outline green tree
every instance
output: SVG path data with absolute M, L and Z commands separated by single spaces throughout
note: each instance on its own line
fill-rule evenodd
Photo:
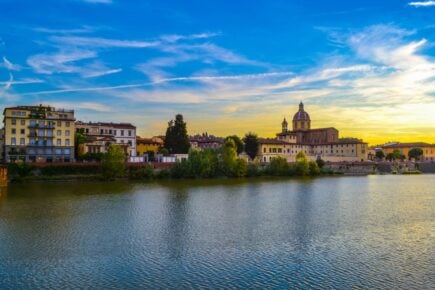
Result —
M 258 153 L 258 144 L 259 146 L 258 140 L 258 136 L 254 133 L 250 132 L 248 133 L 247 133 L 243 139 L 243 141 L 245 144 L 245 150 L 248 156 L 253 160 L 254 160 Z
M 315 175 L 319 175 L 320 173 L 320 169 L 317 162 L 315 161 L 309 161 L 309 174 L 313 176 Z
M 316 159 L 316 162 L 319 168 L 323 168 L 324 164 L 325 166 L 325 161 L 319 158 L 320 159 Z
M 241 158 L 237 158 L 235 164 L 234 173 L 233 171 L 234 177 L 245 177 L 247 174 L 248 168 L 248 164 L 246 160 Z
M 302 151 L 300 151 L 296 156 L 295 172 L 297 175 L 304 176 L 309 174 L 309 163 L 307 158 L 304 152 Z
M 413 149 L 409 150 L 408 155 L 409 159 L 412 159 L 419 160 L 420 158 L 423 154 L 423 150 L 420 148 L 411 148 Z
M 121 147 L 113 144 L 109 146 L 108 151 L 104 156 L 102 160 L 102 165 L 103 177 L 107 179 L 113 179 L 119 177 L 124 177 L 126 168 L 125 159 L 125 154 Z
M 381 160 L 385 158 L 386 157 L 384 152 L 381 150 L 377 151 L 376 150 L 375 157 L 380 160 Z
M 230 135 L 232 136 L 227 136 L 224 141 L 231 139 L 233 140 L 236 146 L 237 150 L 237 154 L 241 154 L 243 152 L 244 148 L 244 144 L 242 140 L 236 135 Z
M 82 146 L 87 140 L 87 136 L 86 136 L 83 128 L 80 128 L 75 132 L 74 141 L 75 158 L 78 159 L 83 155 L 82 148 L 81 144 Z
M 171 120 L 168 124 L 168 128 L 167 129 L 164 143 L 164 147 L 172 154 L 185 154 L 189 152 L 190 144 L 187 133 L 187 125 L 185 121 L 184 123 L 183 117 L 180 113 L 175 116 L 175 120 Z
M 289 174 L 289 171 L 290 167 L 286 159 L 282 157 L 278 156 L 271 159 L 269 165 L 268 163 L 267 172 L 268 174 L 278 176 L 284 176 Z
M 385 159 L 389 161 L 393 161 L 395 158 L 394 159 L 394 154 L 392 153 L 388 153 L 385 158 Z
M 228 140 L 224 142 L 224 146 L 222 148 L 222 152 L 221 156 L 222 160 L 221 164 L 222 164 L 221 168 L 224 175 L 229 176 L 234 176 L 234 172 L 236 164 L 236 160 L 237 156 L 236 146 L 233 140 L 231 139 Z

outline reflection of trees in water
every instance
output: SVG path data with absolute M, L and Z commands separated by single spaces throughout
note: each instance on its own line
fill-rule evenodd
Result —
M 0 207 L 2 204 L 6 199 L 7 194 L 8 190 L 8 187 L 0 187 Z
M 168 194 L 167 199 L 167 203 L 165 207 L 167 211 L 166 216 L 167 223 L 164 232 L 164 238 L 167 249 L 171 259 L 178 259 L 182 257 L 186 249 L 186 242 L 189 238 L 189 227 L 186 220 L 188 216 L 188 204 L 189 196 L 188 189 L 184 186 L 182 186 L 177 188 L 173 187 Z

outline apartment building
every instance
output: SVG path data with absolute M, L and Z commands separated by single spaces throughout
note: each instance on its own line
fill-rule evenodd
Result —
M 136 127 L 129 123 L 119 123 L 97 122 L 84 122 L 78 121 L 75 125 L 77 130 L 83 132 L 88 138 L 87 142 L 84 144 L 83 153 L 91 152 L 95 153 L 102 152 L 102 153 L 106 152 L 111 143 L 119 145 L 123 148 L 126 155 L 132 157 L 136 156 L 137 151 L 136 148 Z
M 4 140 L 3 153 L 5 162 L 13 162 L 19 160 L 27 162 L 70 162 L 74 161 L 74 139 L 75 125 L 74 110 L 57 109 L 53 107 L 40 105 L 38 106 L 20 106 L 5 108 L 3 113 L 4 117 L 3 121 L 4 125 Z

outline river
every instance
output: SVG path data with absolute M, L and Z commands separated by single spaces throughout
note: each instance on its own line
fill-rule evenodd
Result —
M 121 289 L 261 288 L 278 289 L 287 288 L 314 289 L 337 288 L 431 289 L 435 287 L 434 220 L 435 175 L 336 177 L 308 179 L 280 179 L 169 181 L 136 183 L 126 182 L 42 183 L 12 184 L 2 191 L 0 199 L 0 289 L 116 288 Z

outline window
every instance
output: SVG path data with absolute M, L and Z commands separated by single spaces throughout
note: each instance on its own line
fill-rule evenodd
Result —
M 61 136 L 62 134 L 61 135 L 61 130 L 57 130 L 57 136 Z
M 65 136 L 70 136 L 70 131 L 68 130 L 65 131 Z
M 25 125 L 26 124 L 26 120 L 22 120 L 20 121 L 21 125 Z
M 34 126 L 33 127 L 36 125 L 36 121 L 34 120 L 30 120 L 30 126 Z
M 128 136 L 132 136 L 132 135 L 131 132 L 132 134 L 131 130 L 128 130 Z
M 11 145 L 16 145 L 16 139 L 17 138 L 13 137 L 11 139 Z
M 59 146 L 61 146 L 61 139 L 57 139 L 56 141 L 56 145 Z
M 70 140 L 68 139 L 65 140 L 65 145 L 68 146 L 70 145 Z
M 25 138 L 20 138 L 20 145 L 25 145 Z
M 62 149 L 57 148 L 55 151 L 56 155 L 61 155 L 62 153 Z
M 100 129 L 100 134 L 103 135 L 104 134 L 104 130 L 102 129 Z
M 21 129 L 20 132 L 21 134 L 25 134 L 25 129 Z
M 263 148 L 263 152 L 266 153 L 266 148 Z
M 65 122 L 65 126 L 68 127 L 70 127 L 70 122 Z
M 14 128 L 12 128 L 11 131 L 12 134 L 16 134 L 16 129 Z
M 124 130 L 121 130 L 121 136 L 124 136 Z
M 113 135 L 116 135 L 117 133 L 117 131 L 115 130 L 113 130 Z
M 60 121 L 57 121 L 57 125 L 58 127 L 62 126 L 62 121 L 58 120 Z
M 12 119 L 11 122 L 12 125 L 16 125 L 16 121 L 18 121 L 16 119 Z
M 64 149 L 64 155 L 70 155 L 71 153 L 70 149 L 69 148 L 65 148 L 67 149 Z

